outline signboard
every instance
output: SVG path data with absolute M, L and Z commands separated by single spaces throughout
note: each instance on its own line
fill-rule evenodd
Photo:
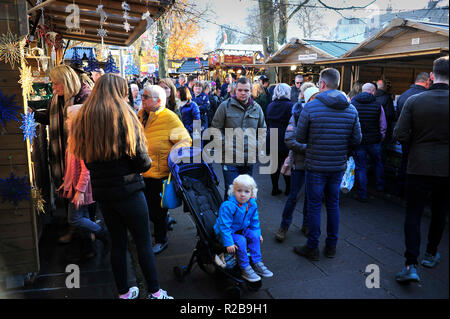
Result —
M 244 64 L 252 64 L 253 62 L 253 57 L 245 56 L 234 56 L 226 55 L 224 58 L 224 63 Z
M 317 58 L 317 53 L 312 53 L 314 54 L 301 54 L 298 56 L 298 60 L 300 61 L 309 60 L 316 60 Z

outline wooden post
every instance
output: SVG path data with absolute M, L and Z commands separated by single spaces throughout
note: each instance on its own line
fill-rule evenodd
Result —
M 9 201 L 0 203 L 0 277 L 14 275 L 23 275 L 38 272 L 39 268 L 38 235 L 36 221 L 36 213 L 31 200 L 20 200 L 17 207 Z M 28 176 L 27 182 L 32 182 L 34 178 L 31 156 L 30 142 L 24 140 L 20 121 L 22 116 L 27 110 L 27 101 L 22 92 L 21 86 L 18 82 L 20 78 L 19 66 L 24 66 L 24 53 L 22 49 L 22 63 L 13 67 L 0 60 L 0 89 L 3 95 L 10 97 L 15 95 L 14 102 L 22 107 L 17 115 L 18 121 L 12 120 L 6 123 L 6 127 L 0 135 L 0 178 L 9 178 L 11 173 L 20 178 Z M 26 15 L 26 0 L 4 0 L 0 5 L 0 35 L 9 32 L 15 35 L 22 36 L 28 34 L 28 21 Z

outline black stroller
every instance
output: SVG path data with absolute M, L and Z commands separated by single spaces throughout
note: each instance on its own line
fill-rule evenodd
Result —
M 175 184 L 178 194 L 182 199 L 184 207 L 184 211 L 189 213 L 191 218 L 196 226 L 198 240 L 188 265 L 174 268 L 175 275 L 179 281 L 183 281 L 184 277 L 190 273 L 195 261 L 201 269 L 207 273 L 225 279 L 227 284 L 226 289 L 229 296 L 233 298 L 240 298 L 245 284 L 250 291 L 256 291 L 260 289 L 262 284 L 261 280 L 256 282 L 249 282 L 243 279 L 240 274 L 240 270 L 237 265 L 232 268 L 223 268 L 217 261 L 217 256 L 225 252 L 225 249 L 217 239 L 214 230 L 214 225 L 218 216 L 220 206 L 223 200 L 217 188 L 219 181 L 212 167 L 201 158 L 202 149 L 197 148 L 181 148 L 173 152 L 169 158 L 169 167 L 172 174 L 172 180 Z

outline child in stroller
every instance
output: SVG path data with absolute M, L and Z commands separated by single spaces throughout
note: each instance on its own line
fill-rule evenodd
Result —
M 214 230 L 217 235 L 229 254 L 236 254 L 238 264 L 243 278 L 250 282 L 257 282 L 263 277 L 272 277 L 273 273 L 263 264 L 261 254 L 260 245 L 263 241 L 258 214 L 256 201 L 257 187 L 256 183 L 252 177 L 247 174 L 236 177 L 228 191 L 229 199 L 220 205 L 219 215 L 214 226 Z M 253 265 L 251 267 L 248 252 Z

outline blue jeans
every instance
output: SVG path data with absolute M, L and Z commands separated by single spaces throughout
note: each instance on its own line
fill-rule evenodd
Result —
M 226 201 L 228 198 L 228 194 L 229 186 L 233 184 L 234 179 L 240 175 L 247 174 L 251 176 L 252 176 L 253 172 L 253 164 L 243 166 L 224 164 L 222 166 L 224 181 L 225 191 L 224 200 Z
M 94 233 L 98 233 L 101 229 L 101 226 L 90 220 L 88 205 L 82 205 L 77 210 L 73 203 L 69 203 L 68 212 L 68 221 L 70 225 L 84 229 Z
M 355 175 L 358 187 L 358 196 L 362 198 L 367 198 L 367 185 L 368 181 L 367 176 L 367 172 L 366 159 L 368 154 L 373 161 L 376 184 L 377 190 L 381 191 L 384 188 L 382 156 L 382 149 L 381 142 L 377 144 L 364 145 L 360 145 L 354 150 L 355 164 Z
M 305 170 L 291 170 L 291 181 L 290 192 L 286 201 L 283 211 L 282 215 L 282 219 L 280 227 L 286 230 L 290 227 L 293 219 L 293 213 L 297 202 L 297 198 L 300 191 L 305 182 Z M 306 209 L 307 205 L 306 196 L 306 190 L 305 192 L 305 197 L 303 211 L 303 225 L 307 226 L 306 225 Z
M 232 235 L 233 240 L 238 247 L 238 249 L 236 252 L 239 266 L 242 270 L 246 268 L 250 265 L 249 262 L 249 258 L 248 253 L 249 253 L 253 263 L 257 263 L 262 260 L 260 248 L 260 237 L 253 230 L 247 229 L 242 232 L 242 235 L 236 233 Z
M 306 170 L 307 214 L 308 235 L 307 246 L 314 249 L 318 247 L 320 234 L 322 198 L 325 194 L 325 201 L 327 212 L 327 232 L 326 245 L 332 248 L 336 247 L 338 238 L 339 226 L 339 200 L 340 186 L 344 172 L 315 172 Z

